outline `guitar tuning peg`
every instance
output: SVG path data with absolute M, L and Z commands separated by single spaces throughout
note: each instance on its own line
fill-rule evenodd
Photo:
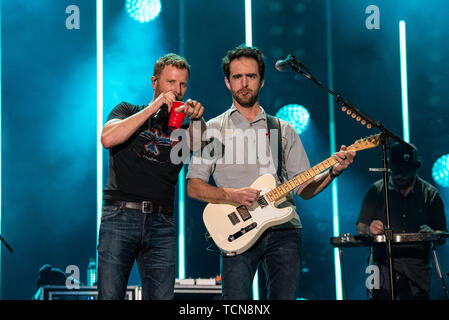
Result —
M 360 121 L 361 119 L 360 115 L 359 117 L 358 115 L 356 118 L 356 121 Z
M 369 129 L 371 129 L 372 125 L 371 124 L 367 124 L 366 128 L 367 127 Z
M 347 108 L 346 106 L 342 106 L 341 110 L 344 112 L 348 109 Z
M 349 116 L 351 114 L 351 110 L 348 109 L 346 112 Z
M 364 121 L 363 119 L 361 122 L 361 125 L 365 125 L 366 123 L 365 119 Z

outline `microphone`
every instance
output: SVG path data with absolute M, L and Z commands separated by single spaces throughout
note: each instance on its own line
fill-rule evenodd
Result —
M 168 130 L 168 117 L 169 115 L 168 110 L 168 106 L 164 103 L 157 112 L 148 119 L 148 127 L 151 128 L 155 128 L 160 130 L 160 132 L 166 133 Z
M 283 60 L 278 60 L 275 64 L 275 68 L 279 71 L 281 72 L 284 71 L 287 66 L 293 59 L 294 61 L 294 56 L 291 54 L 290 54 Z
M 286 59 L 282 60 L 278 60 L 275 65 L 276 69 L 281 72 L 285 69 L 287 65 L 291 66 L 293 70 L 299 73 L 310 80 L 313 80 L 313 77 L 304 65 L 298 60 L 296 60 L 292 54 L 289 54 Z
M 168 106 L 165 104 L 163 104 L 157 112 L 152 116 L 154 118 L 152 119 L 158 120 L 162 119 L 164 117 L 168 117 Z

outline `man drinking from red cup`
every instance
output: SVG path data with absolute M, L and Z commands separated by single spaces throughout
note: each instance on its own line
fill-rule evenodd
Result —
M 124 102 L 116 106 L 109 115 L 103 129 L 101 139 L 102 145 L 109 150 L 109 177 L 103 193 L 103 209 L 99 234 L 98 259 L 98 277 L 99 299 L 124 299 L 130 272 L 135 260 L 141 277 L 143 299 L 173 299 L 174 294 L 176 255 L 176 235 L 173 214 L 174 194 L 179 172 L 184 163 L 173 163 L 170 157 L 171 151 L 177 143 L 186 143 L 172 140 L 168 126 L 170 112 L 176 116 L 172 124 L 172 128 L 178 128 L 184 120 L 178 115 L 189 116 L 190 122 L 188 129 L 190 137 L 197 136 L 201 137 L 201 129 L 206 127 L 202 117 L 204 108 L 199 102 L 189 99 L 182 105 L 178 104 L 184 97 L 191 68 L 184 58 L 174 54 L 167 54 L 156 62 L 151 79 L 153 98 L 148 105 L 139 106 Z

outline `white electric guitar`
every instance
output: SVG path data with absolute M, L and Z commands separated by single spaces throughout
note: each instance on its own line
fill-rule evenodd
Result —
M 276 187 L 275 177 L 270 174 L 266 174 L 259 177 L 250 187 L 255 189 L 262 190 L 258 199 L 251 207 L 228 202 L 216 204 L 209 203 L 205 208 L 203 214 L 203 221 L 210 235 L 218 247 L 226 254 L 230 255 L 243 253 L 250 248 L 264 231 L 270 227 L 284 223 L 290 220 L 294 215 L 292 207 L 280 208 L 276 208 L 279 204 L 286 200 L 285 196 L 294 189 L 339 162 L 332 156 L 283 184 Z M 369 137 L 357 140 L 355 143 L 347 148 L 348 151 L 359 151 L 376 147 L 380 144 L 380 133 Z

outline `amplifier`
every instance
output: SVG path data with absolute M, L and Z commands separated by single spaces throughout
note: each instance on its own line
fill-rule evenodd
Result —
M 98 290 L 96 286 L 81 286 L 77 289 L 70 289 L 65 286 L 57 286 L 47 285 L 41 287 L 36 294 L 36 298 L 39 300 L 97 300 L 98 294 Z M 126 292 L 125 296 L 125 300 L 142 300 L 141 295 L 141 289 L 137 286 L 128 286 Z
M 216 284 L 210 279 L 177 279 L 175 284 L 174 293 L 174 300 L 216 300 L 220 299 L 222 289 L 220 284 Z M 70 289 L 65 286 L 46 285 L 41 287 L 36 293 L 34 299 L 39 300 L 97 300 L 98 294 L 98 290 L 96 286 L 81 286 L 77 289 Z M 125 300 L 142 300 L 142 290 L 140 286 L 128 286 L 125 296 Z
M 221 298 L 222 288 L 221 284 L 217 284 L 216 280 L 214 278 L 206 279 L 199 278 L 197 279 L 176 279 L 175 283 L 174 294 L 174 300 L 217 300 Z

